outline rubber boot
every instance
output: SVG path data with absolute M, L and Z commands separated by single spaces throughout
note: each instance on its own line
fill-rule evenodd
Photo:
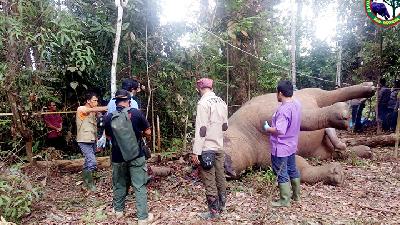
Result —
M 226 193 L 220 193 L 219 196 L 219 211 L 221 214 L 224 210 L 225 212 L 226 202 Z
M 219 218 L 219 199 L 215 196 L 208 195 L 206 196 L 209 212 L 199 214 L 200 217 L 205 220 L 214 219 Z
M 300 178 L 295 178 L 297 179 L 293 179 L 291 180 L 292 192 L 293 192 L 292 196 L 292 200 L 296 201 L 300 201 Z
M 92 172 L 87 170 L 84 170 L 83 173 L 83 179 L 85 188 L 86 188 L 91 191 L 96 191 L 96 187 L 94 183 Z
M 289 182 L 285 182 L 287 183 L 280 183 L 279 186 L 280 194 L 280 198 L 278 201 L 274 202 L 272 202 L 272 206 L 275 207 L 285 207 L 290 206 L 291 192 L 291 187 Z

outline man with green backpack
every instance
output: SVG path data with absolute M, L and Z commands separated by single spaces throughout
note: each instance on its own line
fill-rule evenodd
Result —
M 113 210 L 117 217 L 122 217 L 125 209 L 125 201 L 127 194 L 127 188 L 131 183 L 135 192 L 136 206 L 137 210 L 138 224 L 149 224 L 154 218 L 153 214 L 148 212 L 147 199 L 147 190 L 146 185 L 148 180 L 147 167 L 144 150 L 139 146 L 139 141 L 142 137 L 142 133 L 149 136 L 151 132 L 149 123 L 139 110 L 129 107 L 131 98 L 129 92 L 121 89 L 116 92 L 116 102 L 117 110 L 107 115 L 105 122 L 105 128 L 106 136 L 111 139 L 112 145 L 112 157 L 111 155 L 112 167 L 113 197 Z

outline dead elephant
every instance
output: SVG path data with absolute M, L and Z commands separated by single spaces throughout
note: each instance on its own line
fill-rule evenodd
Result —
M 344 177 L 343 171 L 340 163 L 333 163 L 320 166 L 311 166 L 303 157 L 310 157 L 322 159 L 335 158 L 338 152 L 342 152 L 346 149 L 346 145 L 340 141 L 337 137 L 334 129 L 328 128 L 344 129 L 348 129 L 348 122 L 349 114 L 347 104 L 343 102 L 355 98 L 371 97 L 374 93 L 374 88 L 372 83 L 364 83 L 362 84 L 338 89 L 331 91 L 327 91 L 316 88 L 310 88 L 299 90 L 294 93 L 294 97 L 302 103 L 302 118 L 301 131 L 299 143 L 299 148 L 296 159 L 301 175 L 302 182 L 311 183 L 322 182 L 334 185 L 342 184 Z M 224 141 L 227 158 L 226 165 L 227 173 L 234 176 L 238 175 L 246 169 L 253 166 L 267 167 L 271 165 L 269 137 L 262 130 L 262 124 L 266 119 L 270 124 L 273 113 L 276 111 L 278 104 L 275 93 L 271 93 L 253 98 L 244 105 L 229 118 L 229 128 L 225 134 Z M 357 154 L 367 154 L 363 148 L 357 148 Z

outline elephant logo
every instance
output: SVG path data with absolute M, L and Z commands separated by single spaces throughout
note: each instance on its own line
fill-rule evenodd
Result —
M 400 0 L 365 0 L 365 9 L 368 17 L 375 23 L 381 26 L 386 27 L 391 27 L 397 25 L 400 21 Z

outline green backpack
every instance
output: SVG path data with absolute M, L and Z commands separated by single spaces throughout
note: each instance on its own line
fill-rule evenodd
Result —
M 130 161 L 137 158 L 139 155 L 139 145 L 135 133 L 133 129 L 132 124 L 130 117 L 132 116 L 128 113 L 129 107 L 125 107 L 121 111 L 115 110 L 117 111 L 112 112 L 111 125 L 112 131 L 122 154 L 123 159 L 126 161 Z

